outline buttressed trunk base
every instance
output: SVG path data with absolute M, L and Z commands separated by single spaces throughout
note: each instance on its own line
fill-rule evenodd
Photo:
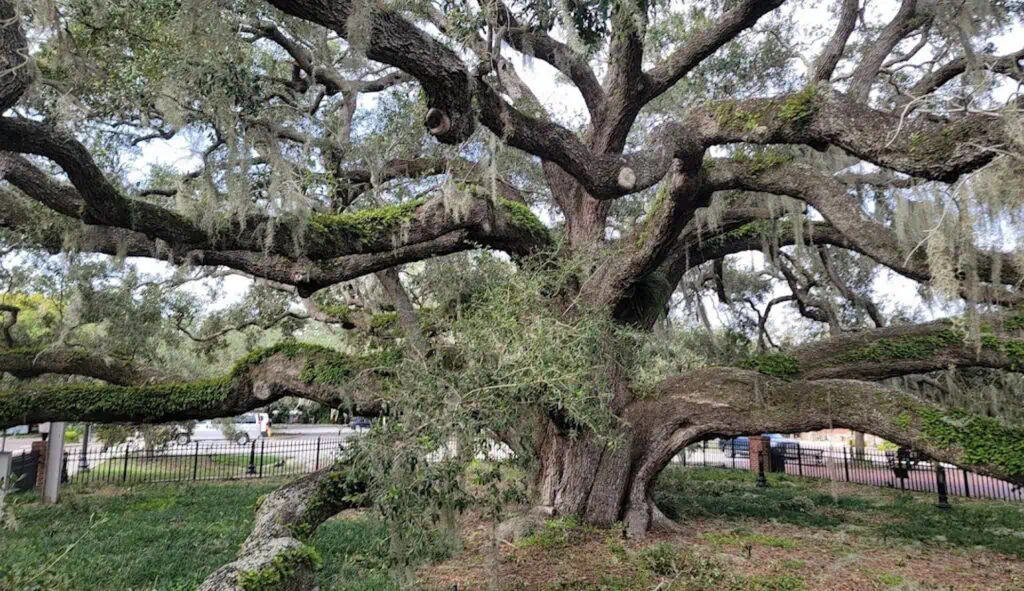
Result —
M 574 516 L 589 524 L 606 527 L 621 523 L 629 536 L 641 536 L 653 527 L 675 528 L 655 506 L 650 492 L 657 476 L 674 454 L 674 448 L 669 452 L 664 444 L 651 444 L 647 437 L 630 430 L 612 443 L 591 433 L 570 437 L 558 432 L 554 426 L 548 426 L 539 450 L 540 467 L 534 482 L 534 501 L 539 511 L 550 516 Z

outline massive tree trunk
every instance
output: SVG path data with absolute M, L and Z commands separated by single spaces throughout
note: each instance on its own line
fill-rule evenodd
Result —
M 1024 431 L 988 418 L 952 410 L 908 393 L 870 381 L 919 371 L 934 371 L 950 365 L 990 367 L 1021 371 L 1024 367 L 1018 351 L 1023 341 L 1007 333 L 986 335 L 978 352 L 948 320 L 929 324 L 886 328 L 856 333 L 793 350 L 792 355 L 769 355 L 754 359 L 753 369 L 707 368 L 666 380 L 654 395 L 639 397 L 618 395 L 617 400 L 626 400 L 618 414 L 623 424 L 612 441 L 591 432 L 570 434 L 552 421 L 546 424 L 535 448 L 540 464 L 533 486 L 536 506 L 547 515 L 572 515 L 602 527 L 621 521 L 630 535 L 641 535 L 655 526 L 675 527 L 652 502 L 652 489 L 659 474 L 684 447 L 708 439 L 773 432 L 796 433 L 832 428 L 845 428 L 874 435 L 919 450 L 930 457 L 1017 484 L 1024 484 Z M 1000 320 L 987 318 L 995 326 Z

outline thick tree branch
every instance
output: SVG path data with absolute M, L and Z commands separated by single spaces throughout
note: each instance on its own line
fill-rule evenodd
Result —
M 905 392 L 874 383 L 855 380 L 833 379 L 785 381 L 746 370 L 727 368 L 709 368 L 666 380 L 660 390 L 662 396 L 649 400 L 638 400 L 628 412 L 633 424 L 649 424 L 657 416 L 659 426 L 651 430 L 652 440 L 665 442 L 663 453 L 652 453 L 648 462 L 660 465 L 655 473 L 686 445 L 704 439 L 774 432 L 783 433 L 807 432 L 828 428 L 845 428 L 877 435 L 889 441 L 921 451 L 929 457 L 1016 484 L 1024 484 L 1024 469 L 1020 454 L 1024 447 L 1024 429 L 1004 426 L 994 419 L 954 412 Z M 970 438 L 980 431 L 990 435 L 998 449 L 986 451 Z
M 626 317 L 622 315 L 627 311 L 635 309 L 634 296 L 638 282 L 650 276 L 667 258 L 683 227 L 692 220 L 697 209 L 706 206 L 710 200 L 711 192 L 704 189 L 703 172 L 700 166 L 701 156 L 692 155 L 686 158 L 675 160 L 672 170 L 644 222 L 634 233 L 626 239 L 628 246 L 623 256 L 610 260 L 601 280 L 591 280 L 602 301 L 615 310 L 616 317 L 632 323 L 652 324 L 653 316 L 644 314 L 642 318 Z
M 635 401 L 626 411 L 627 423 L 645 428 L 650 443 L 635 470 L 625 520 L 628 531 L 635 534 L 645 532 L 660 515 L 650 498 L 656 475 L 686 446 L 702 440 L 770 432 L 795 433 L 838 427 L 877 435 L 889 441 L 921 451 L 929 457 L 1024 486 L 1024 429 L 1005 426 L 990 418 L 950 411 L 905 392 L 865 381 L 832 379 L 787 381 L 746 370 L 719 367 L 703 369 L 665 380 L 655 396 Z
M 932 93 L 966 71 L 971 65 L 966 56 L 951 61 L 919 80 L 907 93 L 912 99 Z M 1024 81 L 1024 71 L 1019 64 L 1024 57 L 1024 48 L 1015 52 L 1001 56 L 980 56 L 977 65 L 981 69 L 1008 76 L 1020 82 Z
M 897 45 L 913 31 L 931 21 L 931 16 L 917 12 L 917 0 L 903 0 L 900 8 L 894 18 L 882 31 L 878 38 L 873 41 L 852 75 L 848 93 L 861 102 L 867 102 L 875 78 L 882 67 L 885 60 Z
M 83 376 L 105 381 L 117 385 L 132 385 L 145 383 L 165 376 L 127 361 L 111 357 L 96 355 L 80 348 L 14 348 L 0 351 L 0 372 L 6 372 L 20 379 L 26 379 L 47 374 Z
M 834 145 L 863 160 L 923 179 L 950 182 L 989 163 L 997 154 L 996 148 L 1008 142 L 1004 123 L 998 118 L 980 114 L 971 114 L 955 120 L 938 122 L 924 117 L 901 119 L 899 114 L 877 110 L 851 100 L 844 94 L 822 87 L 812 87 L 801 92 L 774 98 L 722 102 L 703 108 L 693 116 L 699 123 L 706 145 L 716 145 L 742 142 L 760 144 L 803 144 L 820 149 Z
M 428 353 L 427 342 L 420 327 L 419 317 L 411 302 L 408 294 L 401 282 L 400 274 L 398 268 L 391 268 L 377 273 L 376 276 L 396 309 L 399 323 L 410 342 L 413 349 L 421 358 L 425 358 Z
M 87 225 L 83 231 L 91 240 L 81 242 L 80 248 L 111 254 L 125 254 L 204 264 L 222 265 L 272 280 L 299 286 L 306 292 L 399 264 L 484 246 L 506 251 L 518 256 L 526 256 L 551 244 L 547 230 L 523 204 L 470 193 L 459 198 L 467 202 L 457 215 L 450 210 L 445 197 L 349 214 L 312 214 L 304 229 L 299 220 L 281 220 L 273 247 L 261 243 L 259 233 L 238 231 L 216 243 L 167 240 L 164 245 L 129 227 L 101 228 Z M 16 158 L 7 180 L 23 189 L 28 196 L 61 213 L 72 214 L 86 205 L 75 189 L 53 182 L 23 159 Z M 12 195 L 0 193 L 0 201 L 10 204 L 0 210 L 0 226 L 17 229 L 36 217 Z M 46 226 L 34 240 L 49 250 L 59 250 L 63 241 L 56 227 Z M 288 244 L 293 232 L 301 232 L 306 246 L 305 252 L 295 253 L 295 242 Z M 251 220 L 247 227 L 259 227 L 256 220 Z
M 370 503 L 365 494 L 365 482 L 343 463 L 298 479 L 269 494 L 258 505 L 252 530 L 244 542 L 236 560 L 216 570 L 198 587 L 198 591 L 241 591 L 250 587 L 242 585 L 246 576 L 259 576 L 262 572 L 284 574 L 288 579 L 278 582 L 290 589 L 315 589 L 317 576 L 311 548 L 304 544 L 320 524 L 343 510 L 363 506 Z
M 398 12 L 379 5 L 358 5 L 351 0 L 328 2 L 320 0 L 268 0 L 271 4 L 285 13 L 326 27 L 363 50 L 369 59 L 399 68 L 419 81 L 426 95 L 428 108 L 426 123 L 429 132 L 443 143 L 456 144 L 468 138 L 474 130 L 475 120 L 472 103 L 473 82 L 463 62 L 455 52 L 417 27 Z M 358 27 L 350 28 L 350 20 L 354 17 L 358 20 Z
M 733 143 L 775 144 L 804 144 L 823 151 L 832 144 L 863 160 L 922 179 L 950 182 L 991 162 L 1009 140 L 1002 120 L 979 113 L 940 123 L 924 117 L 902 118 L 898 114 L 877 110 L 851 100 L 846 95 L 822 86 L 810 86 L 806 90 L 773 98 L 724 101 L 691 109 L 682 122 L 663 123 L 652 135 L 645 150 L 623 155 L 593 153 L 572 132 L 552 122 L 531 118 L 506 103 L 494 90 L 480 88 L 481 114 L 486 125 L 510 145 L 554 163 L 578 181 L 591 197 L 611 199 L 652 187 L 667 175 L 674 159 L 701 152 L 695 146 L 707 147 Z
M 524 55 L 529 55 L 546 62 L 570 79 L 581 94 L 589 110 L 593 115 L 605 99 L 604 91 L 594 72 L 585 59 L 566 45 L 554 39 L 544 32 L 530 29 L 521 25 L 503 2 L 498 2 L 499 9 L 495 15 L 497 25 L 506 27 L 505 38 L 511 46 Z
M 0 114 L 14 106 L 28 88 L 34 78 L 35 68 L 29 56 L 28 44 L 21 23 L 21 19 L 16 3 L 9 0 L 0 0 Z
M 390 159 L 379 170 L 373 171 L 366 169 L 344 169 L 335 175 L 337 181 L 349 185 L 347 189 L 352 196 L 370 190 L 374 185 L 401 178 L 415 179 L 430 176 L 445 174 L 451 175 L 454 181 L 474 184 L 486 190 L 490 190 L 490 180 L 478 164 L 462 158 L 421 157 L 412 159 Z M 495 179 L 495 187 L 499 197 L 525 204 L 522 192 L 512 184 L 502 179 Z
M 808 81 L 811 83 L 830 80 L 842 56 L 849 38 L 856 26 L 859 9 L 859 0 L 843 0 L 839 13 L 839 21 L 835 30 L 825 47 L 813 63 L 808 74 Z
M 756 23 L 761 17 L 782 5 L 785 0 L 744 0 L 736 6 L 725 12 L 720 19 L 709 27 L 689 36 L 684 44 L 666 59 L 647 72 L 643 79 L 641 95 L 643 104 L 649 102 L 669 89 L 719 48 Z
M 119 256 L 138 256 L 171 261 L 177 264 L 220 266 L 231 268 L 253 276 L 297 287 L 300 297 L 307 297 L 320 289 L 398 265 L 487 246 L 519 256 L 528 256 L 550 245 L 549 238 L 538 222 L 534 230 L 525 234 L 514 232 L 502 235 L 504 222 L 492 222 L 491 227 L 457 229 L 423 242 L 401 242 L 390 250 L 375 253 L 353 254 L 320 261 L 298 260 L 285 257 L 250 252 L 177 248 L 151 240 L 141 234 L 122 229 L 93 226 L 76 227 L 70 219 L 53 218 L 26 235 L 28 242 L 54 254 L 62 252 L 69 246 L 80 251 Z M 22 232 L 41 222 L 40 216 L 25 206 L 13 196 L 0 190 L 0 227 Z
M 844 185 L 808 166 L 796 164 L 781 164 L 765 167 L 752 166 L 723 161 L 721 167 L 717 164 L 708 172 L 709 184 L 716 190 L 738 189 L 791 196 L 802 200 L 812 206 L 835 228 L 843 234 L 854 249 L 897 272 L 917 281 L 929 281 L 932 276 L 926 255 L 920 251 L 907 259 L 894 232 L 879 222 L 867 218 L 861 211 L 860 204 Z M 1019 269 L 1010 254 L 1002 253 L 992 255 L 978 254 L 978 272 L 980 277 L 990 277 L 994 257 L 1000 257 L 1000 281 L 1005 285 L 1019 285 L 1024 277 L 1024 270 Z
M 478 90 L 481 120 L 491 131 L 509 145 L 557 165 L 577 180 L 590 195 L 597 198 L 613 198 L 632 193 L 654 185 L 664 176 L 671 161 L 671 151 L 667 155 L 662 148 L 639 159 L 617 154 L 595 154 L 570 130 L 548 120 L 531 117 L 509 104 L 490 86 L 481 81 Z M 670 146 L 676 142 L 666 141 L 661 145 Z M 678 132 L 677 127 L 671 126 L 669 132 Z
M 634 0 L 625 0 L 612 4 L 611 35 L 608 51 L 608 68 L 605 80 L 607 97 L 594 118 L 590 143 L 591 149 L 598 153 L 617 153 L 621 152 L 638 113 L 643 104 L 642 97 L 644 36 L 647 19 L 647 3 Z
M 43 156 L 52 160 L 61 167 L 77 190 L 84 206 L 81 214 L 85 222 L 137 230 L 172 243 L 202 244 L 209 241 L 209 236 L 185 217 L 154 204 L 125 197 L 107 179 L 86 148 L 70 134 L 42 123 L 26 119 L 0 118 L 0 149 Z
M 979 344 L 971 343 L 965 333 L 948 319 L 919 325 L 905 325 L 852 332 L 824 341 L 803 346 L 787 353 L 795 362 L 795 372 L 788 375 L 810 380 L 819 379 L 849 378 L 879 380 L 910 374 L 918 374 L 942 370 L 952 366 L 1024 371 L 1024 315 L 986 317 L 980 321 L 987 329 Z
M 233 416 L 268 404 L 285 396 L 306 398 L 333 407 L 350 405 L 361 414 L 380 414 L 384 400 L 377 392 L 375 375 L 385 369 L 379 357 L 349 357 L 324 347 L 286 343 L 271 348 L 257 351 L 240 361 L 231 372 L 222 377 L 183 383 L 164 383 L 127 386 L 90 384 L 67 384 L 57 387 L 29 384 L 17 388 L 0 391 L 0 428 L 20 424 L 63 421 L 156 423 Z

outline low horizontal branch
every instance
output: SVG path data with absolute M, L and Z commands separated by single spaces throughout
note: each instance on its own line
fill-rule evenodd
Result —
M 82 348 L 15 348 L 13 349 L 0 349 L 0 373 L 6 372 L 20 379 L 32 378 L 48 374 L 82 376 L 96 379 L 118 385 L 131 385 L 143 383 L 161 377 L 157 374 L 130 362 L 112 357 L 95 355 Z
M 799 347 L 787 353 L 774 356 L 778 364 L 765 359 L 765 368 L 784 377 L 797 377 L 808 380 L 847 378 L 878 380 L 905 375 L 939 371 L 952 367 L 980 367 L 1010 371 L 1024 372 L 1024 314 L 1008 314 L 1001 316 L 985 316 L 980 319 L 981 335 L 976 343 L 969 338 L 965 328 L 948 319 L 928 323 L 893 326 L 855 332 Z M 792 358 L 794 366 L 785 361 L 784 357 Z M 790 374 L 786 368 L 797 370 Z
M 656 396 L 636 402 L 627 413 L 632 424 L 655 424 L 650 433 L 674 444 L 661 459 L 665 462 L 692 442 L 704 439 L 766 433 L 798 433 L 830 428 L 844 428 L 876 435 L 889 441 L 921 451 L 931 458 L 1024 486 L 1024 429 L 1003 424 L 995 419 L 948 409 L 905 392 L 870 382 L 842 379 L 801 380 L 787 381 L 748 370 L 732 368 L 708 368 L 665 380 Z M 672 437 L 683 432 L 687 437 Z
M 179 383 L 161 383 L 124 386 L 111 384 L 81 383 L 51 386 L 32 383 L 0 391 L 0 427 L 54 421 L 158 423 L 234 416 L 268 404 L 285 396 L 305 398 L 333 407 L 347 406 L 365 415 L 381 414 L 384 403 L 377 380 L 390 360 L 386 355 L 347 356 L 325 347 L 289 342 L 253 352 L 238 362 L 230 372 L 220 377 Z
M 30 243 L 53 253 L 62 252 L 69 245 L 83 252 L 93 252 L 117 256 L 136 256 L 167 260 L 182 264 L 225 266 L 255 276 L 298 287 L 301 295 L 306 296 L 319 289 L 397 265 L 479 248 L 494 248 L 518 257 L 530 256 L 549 247 L 552 239 L 543 223 L 523 204 L 499 198 L 494 200 L 467 187 L 465 195 L 452 195 L 452 211 L 446 197 L 338 215 L 315 214 L 309 220 L 304 239 L 309 246 L 309 253 L 296 253 L 292 244 L 285 254 L 256 250 L 225 248 L 216 245 L 201 247 L 187 243 L 164 243 L 129 229 L 76 223 L 71 217 L 48 215 L 30 206 L 15 194 L 0 188 L 0 227 L 18 232 Z M 46 195 L 57 188 L 50 184 Z M 38 193 L 36 198 L 49 207 Z

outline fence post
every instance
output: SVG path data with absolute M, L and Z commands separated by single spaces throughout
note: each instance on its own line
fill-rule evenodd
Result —
M 850 479 L 847 448 L 843 446 L 844 473 L 845 473 L 845 480 L 849 483 Z
M 199 453 L 199 441 L 195 441 L 195 445 L 194 460 L 192 480 L 195 481 L 197 478 L 198 461 Z
M 735 442 L 735 438 L 734 437 L 730 442 L 731 455 L 732 461 L 732 467 L 735 468 L 736 466 Z
M 689 447 L 690 446 L 688 446 L 683 449 L 682 458 L 683 467 L 687 467 L 687 454 Z
M 247 475 L 252 475 L 256 474 L 255 457 L 255 445 L 256 441 L 254 439 L 251 444 L 249 463 L 247 471 Z
M 129 444 L 125 442 L 125 454 L 124 458 L 122 478 L 122 482 L 126 482 L 127 476 L 128 465 L 129 457 Z
M 949 509 L 950 505 L 948 501 L 948 493 L 945 469 L 939 461 L 935 461 L 936 480 L 938 496 L 938 507 L 941 509 Z
M 707 442 L 706 440 L 702 442 L 702 462 L 703 466 L 707 466 L 706 452 L 707 446 Z
M 798 468 L 798 472 L 799 476 L 803 476 L 802 465 L 802 446 L 797 442 L 797 450 Z
M 318 471 L 319 467 L 320 452 L 321 438 L 318 436 L 316 444 L 316 451 L 315 470 Z
M 90 433 L 90 423 L 86 423 L 80 451 L 78 467 L 79 473 L 87 472 L 89 469 L 87 454 L 88 445 Z
M 968 481 L 969 479 L 967 470 L 962 468 L 962 472 L 964 480 L 965 497 L 970 498 L 970 493 Z
M 259 473 L 258 478 L 262 478 L 263 473 L 264 455 L 265 442 L 261 441 L 260 461 L 259 466 Z

